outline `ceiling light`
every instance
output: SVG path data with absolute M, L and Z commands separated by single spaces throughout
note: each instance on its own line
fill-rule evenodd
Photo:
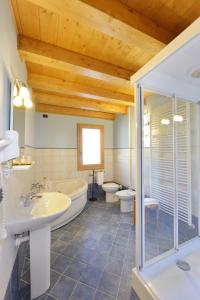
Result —
M 20 96 L 16 96 L 15 98 L 14 96 L 13 104 L 17 107 L 18 107 L 22 106 L 23 102 L 21 97 Z
M 162 125 L 169 125 L 170 124 L 170 120 L 168 119 L 162 119 L 161 122 Z
M 174 115 L 173 120 L 176 122 L 182 122 L 183 120 L 183 116 L 179 115 Z

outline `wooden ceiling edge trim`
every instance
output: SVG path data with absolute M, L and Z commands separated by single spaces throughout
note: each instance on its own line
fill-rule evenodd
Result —
M 80 83 L 73 82 L 63 79 L 59 79 L 54 77 L 50 77 L 42 75 L 35 73 L 29 73 L 28 76 L 28 82 L 29 84 L 32 88 L 54 92 L 56 92 L 60 94 L 67 94 L 69 91 L 76 92 L 89 95 L 94 96 L 105 98 L 106 98 L 105 101 L 108 101 L 119 104 L 129 105 L 132 106 L 133 102 L 134 96 L 113 91 L 104 89 L 102 88 L 89 85 L 85 85 Z
M 82 109 L 66 107 L 62 107 L 53 105 L 51 105 L 36 103 L 36 112 L 46 113 L 57 114 L 65 115 L 78 116 L 90 118 L 96 118 L 110 120 L 115 120 L 115 114 L 104 112 L 95 111 Z
M 33 99 L 36 103 L 52 105 L 60 106 L 64 107 L 81 108 L 88 108 L 93 109 L 99 111 L 106 112 L 123 114 L 127 114 L 128 110 L 127 106 L 103 102 L 100 101 L 87 98 L 83 98 L 76 96 L 67 95 L 65 96 L 61 95 L 57 95 L 48 93 L 40 92 L 33 90 L 32 93 Z
M 75 73 L 79 73 L 85 76 L 91 77 L 97 79 L 101 79 L 103 73 L 107 80 L 117 78 L 123 79 L 125 81 L 129 81 L 130 77 L 136 70 L 128 70 L 123 68 L 91 57 L 60 47 L 51 44 L 35 39 L 21 35 L 18 35 L 18 49 L 22 58 L 26 61 L 37 63 L 54 68 L 59 69 L 66 71 L 71 66 L 76 66 Z M 87 71 L 90 70 L 90 72 Z
M 16 27 L 16 31 L 20 33 L 22 33 L 22 27 L 19 14 L 18 6 L 16 2 L 17 1 L 9 0 L 9 4 L 12 14 L 14 22 Z

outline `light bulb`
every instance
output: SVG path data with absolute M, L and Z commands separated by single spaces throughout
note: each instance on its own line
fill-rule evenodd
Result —
M 13 91 L 13 97 L 16 97 L 18 94 L 18 88 L 16 84 L 17 83 L 15 83 Z
M 24 101 L 24 106 L 27 108 L 31 108 L 32 106 L 32 102 L 30 98 L 25 98 Z
M 18 107 L 22 106 L 23 102 L 22 103 L 22 98 L 20 96 L 16 96 L 15 98 L 14 96 L 13 104 L 17 107 Z
M 30 98 L 30 93 L 28 88 L 24 86 L 21 86 L 20 89 L 19 94 L 23 99 Z
M 182 122 L 183 120 L 183 116 L 179 115 L 174 115 L 173 120 L 176 122 Z
M 162 119 L 161 121 L 161 125 L 169 125 L 170 124 L 170 120 L 168 119 Z

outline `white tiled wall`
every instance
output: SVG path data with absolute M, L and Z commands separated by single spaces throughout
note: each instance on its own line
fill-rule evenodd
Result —
M 35 166 L 34 166 L 27 171 L 22 171 L 14 170 L 10 176 L 8 182 L 8 187 L 12 187 L 13 188 L 8 188 L 8 197 L 9 211 L 12 211 L 12 207 L 16 205 L 21 195 L 30 191 L 31 185 L 35 180 Z M 26 155 L 31 157 L 34 162 L 35 158 L 35 149 L 33 148 L 25 147 L 27 148 L 21 149 L 21 155 Z
M 88 182 L 88 177 L 91 171 L 77 171 L 77 149 L 35 149 L 35 159 L 36 163 L 35 168 L 35 174 L 37 181 L 45 177 L 52 179 L 58 179 L 69 178 L 80 177 L 85 178 Z M 105 154 L 105 181 L 113 181 L 113 149 L 105 149 L 104 156 Z
M 128 149 L 114 149 L 114 180 L 119 183 L 127 187 L 130 187 L 135 188 L 135 149 L 131 150 L 127 148 Z M 132 159 L 130 159 L 130 154 L 132 157 Z M 130 169 L 131 167 L 131 171 L 130 173 Z

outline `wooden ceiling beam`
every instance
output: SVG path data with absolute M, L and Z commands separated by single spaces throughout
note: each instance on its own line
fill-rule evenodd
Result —
M 80 98 L 82 97 L 68 95 L 66 96 L 49 93 L 45 93 L 40 91 L 34 90 L 33 91 L 33 99 L 34 99 L 36 103 L 52 105 L 67 107 L 86 109 L 88 108 L 91 109 L 98 111 L 110 112 L 112 113 L 127 114 L 128 110 L 127 106 L 117 105 L 112 104 L 95 100 L 94 99 L 84 98 Z
M 73 108 L 69 107 L 65 107 L 50 105 L 37 103 L 36 106 L 36 112 L 50 113 L 55 114 L 69 115 L 74 116 L 79 116 L 91 118 L 97 118 L 109 120 L 114 120 L 115 118 L 115 114 L 104 112 L 95 111 L 83 109 Z
M 167 44 L 175 37 L 173 33 L 167 30 L 158 24 L 157 24 L 149 18 L 143 15 L 119 0 L 79 0 L 93 7 L 122 22 L 136 29 L 165 44 Z
M 22 58 L 26 61 L 39 64 L 58 69 L 71 72 L 80 74 L 86 76 L 97 79 L 103 79 L 109 81 L 120 78 L 121 79 L 125 79 L 127 80 L 120 83 L 123 83 L 130 79 L 130 77 L 133 73 L 133 71 L 127 70 L 119 66 L 116 66 L 82 54 L 43 42 L 36 39 L 31 38 L 20 35 L 18 37 L 18 49 L 20 53 Z
M 146 30 L 141 31 L 140 27 L 145 26 L 146 29 L 150 28 L 150 20 L 139 14 L 137 18 L 136 24 L 131 23 L 130 18 L 134 19 L 135 15 L 129 15 L 123 17 L 123 21 L 119 20 L 120 8 L 118 13 L 112 18 L 112 13 L 108 14 L 108 9 L 106 13 L 95 8 L 79 0 L 68 1 L 58 0 L 28 0 L 28 1 L 45 9 L 49 11 L 53 12 L 66 18 L 70 18 L 74 20 L 78 23 L 94 28 L 96 30 L 123 42 L 128 45 L 140 48 L 146 51 L 152 55 L 156 54 L 165 46 L 164 42 L 159 40 L 155 35 L 156 30 L 161 30 L 158 26 L 155 25 L 152 31 L 152 34 L 143 32 Z M 164 35 L 167 42 L 171 39 L 171 38 L 162 29 L 160 36 Z M 117 0 L 116 5 L 120 5 Z M 137 22 L 141 25 L 136 26 Z M 112 8 L 116 11 L 115 7 Z M 146 26 L 141 23 L 145 24 L 146 21 Z M 138 28 L 132 27 L 134 26 Z M 101 6 L 101 0 L 100 3 Z
M 74 82 L 71 82 L 67 80 L 50 77 L 32 73 L 28 75 L 28 82 L 30 86 L 34 89 L 49 91 L 56 93 L 63 94 L 69 94 L 70 92 L 71 91 L 77 93 L 88 95 L 88 98 L 96 98 L 100 100 L 112 103 L 125 105 L 132 106 L 134 105 L 134 99 L 132 95 L 129 95 L 100 88 L 94 86 L 90 86 Z

